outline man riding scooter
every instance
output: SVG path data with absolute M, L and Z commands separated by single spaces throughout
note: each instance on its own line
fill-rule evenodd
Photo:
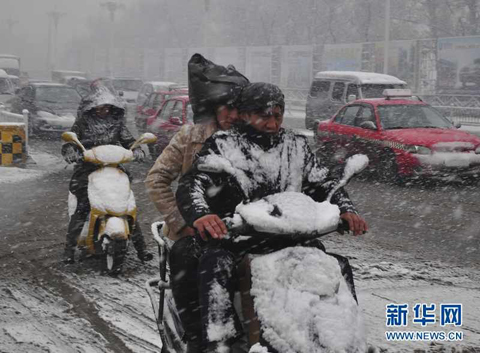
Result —
M 106 88 L 100 88 L 84 99 L 89 103 L 84 105 L 81 116 L 76 120 L 71 129 L 86 149 L 102 145 L 120 145 L 128 149 L 134 144 L 135 140 L 125 125 L 124 119 L 125 109 L 123 103 Z M 101 166 L 82 161 L 82 152 L 74 143 L 67 143 L 62 146 L 62 154 L 67 163 L 77 163 L 74 168 L 74 173 L 70 182 L 69 191 L 76 197 L 77 203 L 75 211 L 71 217 L 67 232 L 65 249 L 63 261 L 68 264 L 74 263 L 74 256 L 78 238 L 90 211 L 90 205 L 88 195 L 88 176 Z M 142 261 L 150 261 L 154 256 L 147 251 L 138 220 L 134 228 L 132 239 L 138 258 Z M 140 146 L 133 150 L 135 161 L 142 161 L 145 156 Z
M 257 200 L 269 195 L 286 191 L 302 192 L 318 202 L 324 201 L 335 183 L 331 177 L 328 169 L 320 165 L 311 151 L 305 137 L 281 128 L 284 110 L 284 96 L 278 87 L 267 83 L 254 83 L 244 87 L 237 104 L 240 118 L 244 121 L 244 125 L 227 131 L 215 134 L 207 140 L 191 170 L 180 179 L 176 196 L 179 209 L 187 224 L 193 227 L 200 233 L 199 246 L 190 249 L 199 259 L 198 275 L 202 318 L 202 352 L 230 352 L 232 346 L 240 337 L 240 323 L 236 315 L 232 301 L 235 288 L 235 266 L 244 255 L 250 253 L 266 253 L 299 244 L 299 240 L 269 241 L 252 237 L 250 242 L 245 242 L 243 246 L 224 238 L 228 231 L 221 218 L 233 215 L 237 204 Z M 331 203 L 339 205 L 342 219 L 348 223 L 351 231 L 356 235 L 361 234 L 367 230 L 367 224 L 357 213 L 346 192 L 342 188 L 332 195 Z M 339 256 L 339 261 L 354 294 L 353 279 L 348 260 Z M 226 293 L 221 300 L 217 299 L 220 293 Z M 311 245 L 322 248 L 321 243 Z M 179 274 L 172 272 L 171 279 Z M 180 245 L 180 240 L 172 249 Z

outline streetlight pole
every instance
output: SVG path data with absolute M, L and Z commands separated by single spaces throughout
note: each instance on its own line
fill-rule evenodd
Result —
M 385 26 L 384 57 L 384 74 L 388 74 L 388 59 L 390 39 L 390 10 L 391 0 L 384 0 L 386 1 L 385 8 Z
M 48 61 L 47 66 L 47 70 L 51 70 L 55 68 L 56 64 L 57 56 L 57 49 L 58 31 L 59 20 L 67 14 L 55 10 L 47 13 L 49 18 L 48 37 L 47 59 Z M 54 31 L 52 35 L 52 23 Z
M 6 25 L 7 25 L 9 36 L 8 35 L 9 41 L 8 39 L 9 45 L 9 51 L 13 52 L 13 47 L 12 42 L 14 41 L 13 36 L 13 28 L 16 24 L 20 23 L 16 20 L 14 20 L 10 18 L 6 20 L 5 21 Z
M 109 41 L 109 45 L 107 53 L 108 72 L 107 75 L 109 76 L 113 76 L 113 64 L 112 62 L 114 46 L 114 29 L 115 15 L 118 10 L 123 9 L 126 5 L 113 1 L 108 1 L 100 4 L 101 7 L 106 9 L 109 13 L 111 24 L 110 36 Z

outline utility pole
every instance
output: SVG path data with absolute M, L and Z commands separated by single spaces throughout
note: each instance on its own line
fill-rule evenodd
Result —
M 10 18 L 6 20 L 5 21 L 6 25 L 7 25 L 9 37 L 8 35 L 8 41 L 9 45 L 8 49 L 13 53 L 14 49 L 12 44 L 14 40 L 13 37 L 13 28 L 16 24 L 20 23 L 16 20 L 14 20 Z
M 57 59 L 58 27 L 60 19 L 67 14 L 54 10 L 47 13 L 49 19 L 48 34 L 47 63 L 47 70 L 50 71 L 55 68 Z M 52 24 L 53 26 L 53 34 L 52 31 Z
M 390 10 L 391 0 L 384 0 L 386 1 L 385 8 L 385 26 L 384 57 L 384 74 L 388 74 L 388 62 L 390 36 Z
M 101 7 L 106 9 L 109 13 L 111 24 L 109 43 L 107 54 L 108 76 L 113 76 L 113 67 L 114 35 L 114 31 L 115 15 L 118 10 L 125 8 L 125 5 L 114 1 L 108 1 L 100 4 Z

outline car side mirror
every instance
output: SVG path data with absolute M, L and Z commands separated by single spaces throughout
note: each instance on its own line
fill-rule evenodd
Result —
M 377 128 L 376 124 L 372 121 L 364 121 L 359 125 L 361 128 L 373 130 L 377 130 Z
M 455 128 L 457 129 L 461 128 L 462 124 L 459 122 L 455 122 L 453 123 Z
M 118 93 L 120 97 L 123 97 L 124 96 L 124 92 L 123 91 L 119 91 Z
M 15 95 L 18 95 L 20 92 L 20 88 L 16 88 L 14 91 Z
M 175 125 L 182 125 L 182 122 L 180 118 L 178 117 L 170 117 L 169 120 L 169 122 Z

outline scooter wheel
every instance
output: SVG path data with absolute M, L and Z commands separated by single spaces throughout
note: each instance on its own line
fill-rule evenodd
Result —
M 121 271 L 123 265 L 127 250 L 127 240 L 116 240 L 111 242 L 107 245 L 106 254 L 106 269 L 109 275 L 118 275 Z

